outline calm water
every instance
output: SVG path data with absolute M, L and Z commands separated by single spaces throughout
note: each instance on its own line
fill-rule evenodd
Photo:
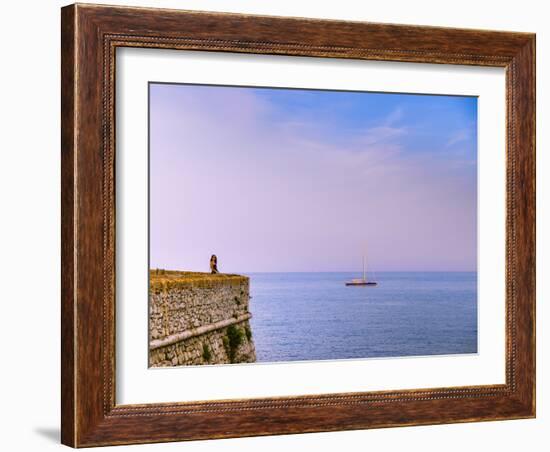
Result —
M 443 354 L 477 353 L 477 285 L 475 272 L 432 272 L 428 273 L 410 272 L 376 273 L 377 287 L 346 287 L 343 282 L 359 275 L 351 273 L 250 273 L 252 328 L 258 361 L 265 362 Z

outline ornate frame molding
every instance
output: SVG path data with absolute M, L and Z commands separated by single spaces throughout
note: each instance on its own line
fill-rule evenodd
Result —
M 77 4 L 62 8 L 62 357 L 62 442 L 73 447 L 319 431 L 534 417 L 535 411 L 535 38 L 532 34 L 254 16 L 84 5 Z M 254 399 L 138 405 L 116 405 L 115 400 L 115 113 L 114 99 L 116 54 L 117 47 L 141 47 L 414 62 L 506 67 L 507 142 L 506 289 L 506 384 L 498 385 Z

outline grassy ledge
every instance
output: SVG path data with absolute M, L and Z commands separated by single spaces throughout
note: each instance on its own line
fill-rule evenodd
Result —
M 149 271 L 150 292 L 155 293 L 160 293 L 172 290 L 195 288 L 209 288 L 221 285 L 231 285 L 238 286 L 248 282 L 248 277 L 240 275 L 220 273 L 216 274 L 197 272 L 191 272 L 170 270 L 158 269 L 153 269 Z

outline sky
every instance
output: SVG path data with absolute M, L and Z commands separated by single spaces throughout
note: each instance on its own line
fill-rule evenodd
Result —
M 231 273 L 269 272 L 360 271 L 363 254 L 371 271 L 477 271 L 477 98 L 471 97 L 170 84 L 149 84 L 150 113 L 149 136 L 150 167 L 150 267 L 194 271 L 209 271 L 210 255 L 217 254 L 219 271 Z

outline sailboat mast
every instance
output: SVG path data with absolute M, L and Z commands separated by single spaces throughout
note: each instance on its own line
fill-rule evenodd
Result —
M 362 279 L 356 278 L 352 279 L 351 281 L 345 282 L 346 287 L 347 286 L 377 286 L 377 282 L 375 281 L 368 281 L 366 277 L 366 252 L 364 252 L 362 256 L 362 269 L 363 273 L 362 275 Z

